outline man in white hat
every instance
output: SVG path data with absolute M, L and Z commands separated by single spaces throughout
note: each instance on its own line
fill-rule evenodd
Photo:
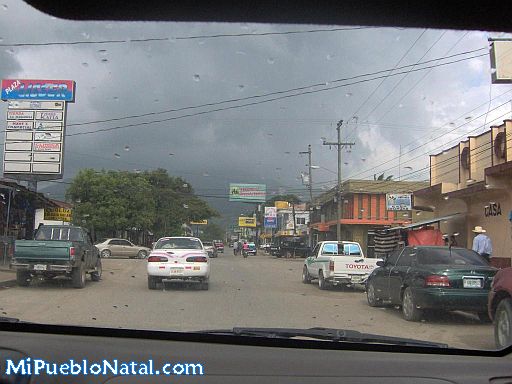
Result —
M 473 241 L 473 245 L 472 249 L 483 257 L 488 261 L 490 261 L 490 257 L 492 253 L 492 244 L 490 239 L 485 233 L 487 231 L 480 226 L 476 226 L 472 231 L 477 234 Z

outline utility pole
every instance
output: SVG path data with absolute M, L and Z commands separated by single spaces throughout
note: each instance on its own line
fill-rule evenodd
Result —
M 341 225 L 340 221 L 342 217 L 341 187 L 341 160 L 342 162 L 341 150 L 346 146 L 351 146 L 356 144 L 352 142 L 341 142 L 341 128 L 344 120 L 340 120 L 337 124 L 337 142 L 331 142 L 323 141 L 323 145 L 337 146 L 338 154 L 338 176 L 336 193 L 337 205 L 337 241 L 341 241 Z
M 309 184 L 310 204 L 309 223 L 311 224 L 312 215 L 314 204 L 312 190 L 312 159 L 311 144 L 309 144 L 308 147 L 308 151 L 304 152 L 299 152 L 299 154 L 308 154 L 308 169 L 309 167 L 308 173 L 309 171 L 308 180 Z M 310 226 L 309 231 L 309 245 L 311 248 L 312 244 L 312 230 Z

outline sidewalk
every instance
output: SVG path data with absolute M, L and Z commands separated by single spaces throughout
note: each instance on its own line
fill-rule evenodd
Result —
M 10 271 L 7 267 L 1 266 L 0 267 L 0 288 L 8 287 L 16 285 L 16 276 L 15 271 L 11 270 Z

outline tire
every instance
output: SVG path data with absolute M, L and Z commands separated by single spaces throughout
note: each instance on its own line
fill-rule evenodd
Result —
M 310 284 L 311 282 L 311 275 L 310 277 L 309 272 L 306 265 L 304 265 L 303 269 L 302 278 L 302 282 L 305 284 Z
M 101 280 L 102 272 L 102 265 L 101 258 L 98 258 L 95 269 L 96 270 L 90 273 L 91 279 L 91 280 L 96 282 Z
M 20 286 L 29 286 L 31 281 L 31 277 L 30 272 L 26 271 L 16 271 L 16 277 L 17 285 Z
M 405 320 L 410 321 L 419 321 L 422 315 L 422 310 L 417 308 L 415 300 L 411 289 L 408 286 L 403 293 L 402 302 L 402 313 Z
M 111 256 L 111 251 L 109 249 L 106 249 L 102 250 L 100 254 L 101 258 L 110 258 Z
M 382 300 L 376 297 L 376 291 L 373 282 L 370 281 L 367 286 L 366 292 L 367 294 L 367 301 L 370 307 L 377 307 L 382 306 Z
M 143 250 L 140 250 L 137 255 L 137 258 L 140 259 L 145 259 L 147 256 L 147 252 Z
M 491 320 L 487 311 L 481 311 L 483 312 L 478 312 L 477 315 L 481 323 L 491 323 Z
M 494 316 L 495 320 L 494 325 L 494 329 L 495 341 L 497 348 L 502 349 L 512 345 L 512 298 L 507 298 L 501 300 L 498 305 Z
M 77 267 L 73 268 L 72 273 L 72 284 L 74 288 L 81 289 L 85 287 L 86 281 L 86 272 L 83 263 L 81 263 L 79 267 Z
M 326 282 L 324 277 L 323 272 L 321 269 L 319 272 L 318 285 L 320 290 L 327 290 L 329 287 L 328 283 Z
M 148 276 L 148 289 L 153 290 L 157 289 L 157 287 L 158 279 L 156 277 L 152 276 Z

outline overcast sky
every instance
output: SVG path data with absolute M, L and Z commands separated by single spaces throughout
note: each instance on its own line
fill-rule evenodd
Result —
M 322 26 L 249 24 L 76 22 L 54 19 L 18 1 L 4 1 L 0 7 L 0 70 L 2 78 L 67 79 L 76 81 L 76 99 L 68 108 L 64 180 L 68 181 L 83 167 L 130 170 L 162 167 L 189 180 L 199 194 L 225 196 L 229 182 L 266 183 L 269 193 L 292 192 L 307 198 L 307 191 L 298 178 L 307 170 L 307 156 L 297 154 L 312 144 L 314 171 L 314 189 L 318 193 L 331 186 L 336 178 L 336 151 L 322 145 L 322 137 L 335 141 L 337 120 L 343 119 L 342 136 L 356 145 L 343 153 L 343 177 L 372 178 L 374 173 L 398 176 L 398 156 L 402 146 L 401 173 L 403 180 L 428 180 L 428 156 L 452 145 L 468 134 L 481 132 L 493 122 L 497 124 L 510 115 L 511 103 L 495 108 L 512 97 L 511 85 L 490 85 L 490 65 L 487 38 L 492 36 L 485 32 L 384 28 L 371 28 L 262 36 L 257 33 L 340 28 Z M 288 93 L 166 113 L 159 112 L 295 89 L 310 93 L 254 105 L 214 112 L 207 111 L 295 94 Z M 11 46 L 20 43 L 77 42 L 141 39 L 166 39 L 161 41 Z M 409 73 L 368 81 L 371 77 L 388 75 L 387 70 L 452 55 L 456 56 L 437 62 L 394 70 Z M 42 183 L 40 189 L 53 192 L 55 198 L 63 198 L 61 189 Z M 252 34 L 248 36 L 183 38 L 218 34 Z M 457 63 L 424 70 L 418 68 L 467 58 Z M 84 135 L 75 134 L 128 125 L 121 129 Z M 343 82 L 332 81 L 376 72 L 380 73 Z M 216 206 L 225 204 L 224 198 L 208 199 Z M 91 124 L 84 123 L 110 119 L 117 121 Z M 154 113 L 137 119 L 129 116 Z M 5 117 L 6 103 L 0 103 Z M 478 50 L 465 56 L 456 54 Z M 200 112 L 198 116 L 182 117 Z

